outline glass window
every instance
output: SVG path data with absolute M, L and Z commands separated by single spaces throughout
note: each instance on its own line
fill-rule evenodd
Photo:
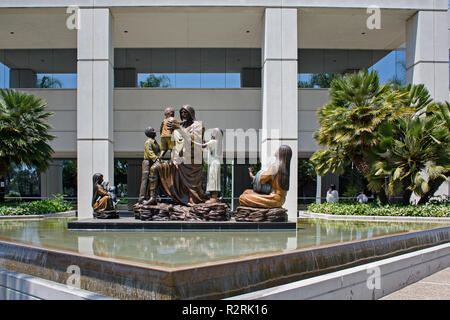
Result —
M 76 49 L 22 49 L 18 50 L 0 50 L 0 88 L 6 88 L 76 88 L 77 84 L 77 70 Z
M 225 88 L 226 86 L 226 73 L 202 73 L 201 76 L 200 81 L 202 89 L 203 88 Z
M 6 65 L 4 63 L 0 62 L 0 88 L 9 88 L 10 78 L 10 68 Z M 2 60 L 0 60 L 0 61 L 4 61 Z
M 114 159 L 114 182 L 116 189 L 116 194 L 121 200 L 125 200 L 127 198 L 128 194 L 128 161 L 125 159 Z
M 143 88 L 155 87 L 160 88 L 174 88 L 175 86 L 175 74 L 171 74 L 147 73 L 139 73 L 138 76 L 138 87 Z
M 339 74 L 347 72 L 349 69 L 349 50 L 339 50 L 317 49 L 298 49 L 298 88 L 329 88 L 332 80 Z
M 62 172 L 63 178 L 63 192 L 64 196 L 71 197 L 76 197 L 77 195 L 77 160 L 75 159 L 69 159 L 67 160 L 63 160 L 62 163 L 63 168 Z
M 333 79 L 337 77 L 340 74 L 326 73 L 319 73 L 315 74 L 298 74 L 298 87 L 301 88 L 330 88 L 331 83 Z
M 228 88 L 240 88 L 241 86 L 241 74 L 239 73 L 226 73 L 225 76 L 225 87 Z
M 137 48 L 117 48 L 115 52 L 115 87 L 130 87 L 185 88 L 228 88 L 261 87 L 261 49 L 247 49 L 235 48 L 231 49 L 221 48 L 149 48 L 145 49 Z
M 40 173 L 34 167 L 30 167 L 26 165 L 17 165 L 13 164 L 8 168 L 6 180 L 6 196 L 17 197 L 40 197 Z
M 385 50 L 339 50 L 317 49 L 300 49 L 298 53 L 298 88 L 329 88 L 332 81 L 337 75 L 342 74 L 357 72 L 365 69 L 370 71 L 377 70 L 379 74 L 381 85 L 390 81 L 400 85 L 406 85 L 406 54 L 404 49 L 400 49 L 391 51 Z
M 200 86 L 203 88 L 226 88 L 226 50 L 222 49 L 201 49 L 201 63 Z
M 176 88 L 200 88 L 201 86 L 200 73 L 176 73 L 175 82 Z
M 370 66 L 369 71 L 375 70 L 379 72 L 378 73 L 380 79 L 380 83 L 384 84 L 388 82 L 392 82 L 399 85 L 406 85 L 406 54 L 405 50 L 400 49 L 392 51 L 384 57 L 378 61 L 371 67 Z

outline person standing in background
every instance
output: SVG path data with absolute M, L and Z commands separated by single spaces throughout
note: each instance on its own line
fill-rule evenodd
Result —
M 366 203 L 368 202 L 368 198 L 365 194 L 364 191 L 360 191 L 362 192 L 357 196 L 357 201 L 360 203 Z
M 337 203 L 339 199 L 338 192 L 336 189 L 336 187 L 333 183 L 328 190 L 327 192 L 326 201 L 329 203 Z

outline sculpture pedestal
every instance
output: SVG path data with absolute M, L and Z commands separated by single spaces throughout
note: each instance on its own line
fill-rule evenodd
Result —
M 118 219 L 119 217 L 119 211 L 113 210 L 106 210 L 104 211 L 94 212 L 93 215 L 94 218 L 99 219 Z
M 133 206 L 133 209 L 135 218 L 144 221 L 229 221 L 231 217 L 231 212 L 227 205 L 223 203 L 207 204 L 197 204 L 191 207 L 188 206 L 160 203 L 156 205 L 137 204 Z
M 287 210 L 282 208 L 270 208 L 272 209 L 264 208 L 256 208 L 240 206 L 236 208 L 235 220 L 238 222 L 287 222 L 288 220 Z

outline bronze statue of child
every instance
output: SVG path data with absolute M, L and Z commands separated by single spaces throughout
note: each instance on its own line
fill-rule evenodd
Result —
M 149 182 L 149 175 L 151 166 L 157 161 L 159 160 L 160 149 L 159 145 L 156 140 L 156 132 L 153 127 L 149 127 L 145 129 L 145 134 L 147 137 L 144 148 L 144 159 L 142 163 L 142 174 L 139 198 L 138 202 L 142 203 L 146 200 L 148 200 L 149 194 L 150 183 Z
M 175 109 L 171 107 L 167 107 L 164 112 L 165 118 L 161 124 L 160 130 L 161 140 L 161 153 L 160 157 L 164 159 L 166 155 L 167 151 L 171 151 L 174 147 L 175 146 L 175 142 L 173 138 L 172 139 L 173 130 L 172 130 L 170 125 L 169 124 L 170 122 L 174 122 L 178 123 L 178 121 L 174 118 L 175 114 Z

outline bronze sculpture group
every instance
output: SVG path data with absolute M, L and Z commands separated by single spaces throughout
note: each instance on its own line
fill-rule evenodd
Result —
M 231 212 L 227 205 L 219 201 L 218 195 L 221 190 L 220 183 L 221 173 L 222 139 L 223 131 L 218 128 L 212 130 L 211 139 L 205 143 L 204 138 L 205 127 L 196 118 L 194 108 L 189 105 L 185 105 L 179 110 L 180 122 L 175 117 L 175 112 L 173 108 L 167 108 L 164 112 L 165 117 L 160 128 L 161 143 L 156 142 L 156 129 L 149 127 L 145 130 L 146 140 L 144 146 L 144 158 L 142 162 L 142 174 L 140 190 L 138 201 L 133 208 L 135 219 L 159 221 L 177 220 L 182 221 L 227 221 L 231 219 Z M 290 146 L 281 146 L 275 154 L 276 160 L 266 169 L 259 172 L 254 176 L 249 172 L 254 181 L 253 190 L 246 190 L 239 198 L 240 206 L 236 209 L 235 221 L 287 221 L 286 209 L 281 208 L 285 201 L 286 194 L 289 188 L 289 175 L 292 152 Z M 97 173 L 94 177 L 94 193 L 93 200 L 94 218 L 117 218 L 119 214 L 107 214 L 117 211 L 109 193 L 101 188 L 103 177 Z M 203 156 L 202 149 L 207 151 L 208 174 L 206 191 L 210 194 L 209 200 L 202 187 Z M 160 201 L 161 192 L 171 200 L 169 203 Z

